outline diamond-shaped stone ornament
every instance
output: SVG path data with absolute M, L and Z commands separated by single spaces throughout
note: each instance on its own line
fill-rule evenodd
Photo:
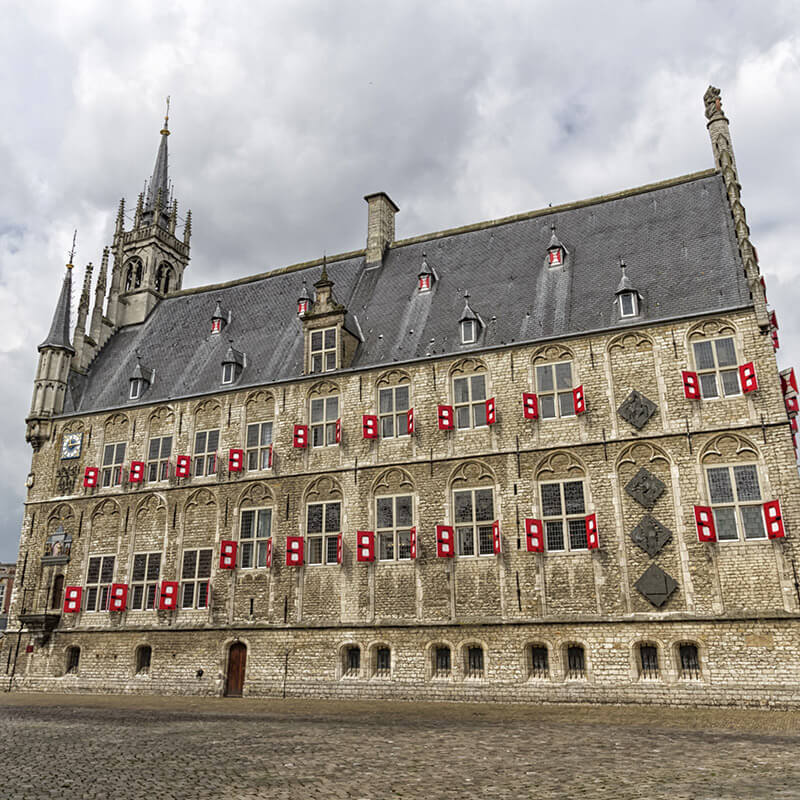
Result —
M 631 537 L 632 541 L 649 555 L 652 557 L 656 555 L 672 537 L 672 532 L 652 516 L 647 513 L 642 519 L 632 532 Z
M 677 582 L 667 573 L 655 564 L 651 564 L 635 584 L 636 589 L 655 607 L 661 607 L 678 587 Z
M 645 508 L 652 509 L 667 486 L 656 476 L 643 467 L 642 467 L 628 483 L 625 487 L 625 491 Z
M 618 414 L 625 420 L 638 429 L 642 429 L 657 410 L 657 406 L 645 396 L 636 390 L 632 390 L 628 396 L 623 402 L 618 409 Z

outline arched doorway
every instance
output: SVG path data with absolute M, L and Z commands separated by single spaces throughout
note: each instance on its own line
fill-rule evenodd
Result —
M 240 642 L 234 642 L 229 649 L 225 696 L 230 697 L 241 697 L 243 692 L 247 653 L 247 649 L 246 645 Z

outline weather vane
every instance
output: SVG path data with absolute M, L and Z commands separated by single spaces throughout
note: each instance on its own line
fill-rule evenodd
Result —
M 77 229 L 74 230 L 72 246 L 71 250 L 69 254 L 68 265 L 72 266 L 74 258 L 76 246 Z

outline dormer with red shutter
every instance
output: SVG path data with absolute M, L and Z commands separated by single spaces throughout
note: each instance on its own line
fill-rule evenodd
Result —
M 308 292 L 306 280 L 305 277 L 302 282 L 302 287 L 300 295 L 297 302 L 297 313 L 300 318 L 311 310 L 312 300 Z
M 221 305 L 221 301 L 218 298 L 211 320 L 211 334 L 220 334 L 224 328 L 230 321 L 230 313 L 223 310 Z
M 555 223 L 551 223 L 551 237 L 549 242 L 545 259 L 545 265 L 550 268 L 561 267 L 565 265 L 569 253 L 557 236 Z
M 429 292 L 433 289 L 438 277 L 434 269 L 428 263 L 426 253 L 423 251 L 420 271 L 418 274 L 418 283 L 417 288 L 419 293 L 425 293 Z

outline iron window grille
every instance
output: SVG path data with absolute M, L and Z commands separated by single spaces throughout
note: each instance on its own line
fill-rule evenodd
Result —
M 453 491 L 454 515 L 458 556 L 494 555 L 494 546 L 492 524 L 495 519 L 492 488 Z
M 241 512 L 239 555 L 239 567 L 244 568 L 262 568 L 266 567 L 268 543 L 271 537 L 272 508 L 262 508 L 260 509 L 249 509 Z
M 318 503 L 308 503 L 307 508 L 306 532 L 307 560 L 308 564 L 334 564 L 338 562 L 338 538 L 341 531 L 341 504 L 338 500 Z
M 714 398 L 740 395 L 741 391 L 736 352 L 733 336 L 715 339 L 697 341 L 693 343 L 695 365 L 700 385 L 701 394 L 702 398 Z
M 585 520 L 586 510 L 584 494 L 584 481 L 564 481 L 540 484 L 542 517 L 545 528 L 546 547 L 548 551 L 565 551 L 586 550 L 588 546 Z
M 313 447 L 320 447 L 336 445 L 336 422 L 339 417 L 339 398 L 337 394 L 321 398 L 313 398 L 310 405 L 311 431 L 311 443 Z
M 391 673 L 391 650 L 387 647 L 380 647 L 376 649 L 375 676 L 381 678 L 389 678 Z
M 567 666 L 566 679 L 585 679 L 586 675 L 585 662 L 585 652 L 583 647 L 579 645 L 570 645 L 567 649 Z
M 433 678 L 451 678 L 451 651 L 449 647 L 445 646 L 438 646 L 434 649 L 433 660 Z
M 181 608 L 186 609 L 201 609 L 208 607 L 208 586 L 211 573 L 212 557 L 213 549 L 193 549 L 191 550 L 184 550 L 181 577 Z
M 757 466 L 752 464 L 732 466 L 707 467 L 706 474 L 718 541 L 734 541 L 766 538 L 763 516 L 762 496 L 759 484 Z
M 217 453 L 219 442 L 219 429 L 200 431 L 195 434 L 194 461 L 194 475 L 199 476 L 215 474 L 217 469 Z
M 119 486 L 122 482 L 122 471 L 125 458 L 126 448 L 126 443 L 117 443 L 105 445 L 104 449 L 103 464 L 101 482 L 102 487 Z
M 538 397 L 539 414 L 541 419 L 555 419 L 575 416 L 573 389 L 572 361 L 565 361 L 548 364 L 536 365 L 536 389 Z
M 273 424 L 271 420 L 267 422 L 255 423 L 247 425 L 246 444 L 247 470 L 251 471 L 268 469 L 270 465 L 270 457 L 273 432 Z
M 457 429 L 464 429 L 482 427 L 487 425 L 486 412 L 486 376 L 482 374 L 465 377 L 461 377 L 453 379 L 454 406 L 456 425 Z
M 409 384 L 379 389 L 379 421 L 381 436 L 385 438 L 408 436 L 408 411 L 410 407 L 410 395 Z
M 149 442 L 147 471 L 148 469 L 148 482 L 165 481 L 169 476 L 169 460 L 172 450 L 172 436 L 152 437 Z
M 345 649 L 344 656 L 344 677 L 357 677 L 360 675 L 361 653 L 359 646 L 352 646 Z
M 389 561 L 402 560 L 407 560 L 411 558 L 411 528 L 413 524 L 413 498 L 410 494 L 401 496 L 382 497 L 376 498 L 376 517 L 377 521 L 376 530 L 378 538 L 378 554 L 379 560 Z
M 135 610 L 151 610 L 156 608 L 157 602 L 157 587 L 160 576 L 161 552 L 139 553 L 134 555 L 133 565 L 131 575 L 130 598 L 130 609 Z
M 77 674 L 79 668 L 80 658 L 80 647 L 76 646 L 71 646 L 67 648 L 66 655 L 66 674 Z
M 337 328 L 328 328 L 311 332 L 310 347 L 310 372 L 315 373 L 330 372 L 336 370 L 337 366 Z
M 85 611 L 107 611 L 111 585 L 113 580 L 115 556 L 95 556 L 89 558 L 86 582 L 86 596 Z
M 549 677 L 549 656 L 547 647 L 543 645 L 531 645 L 529 649 L 530 665 L 529 671 L 531 678 L 541 679 L 545 679 Z
M 148 645 L 143 645 L 136 649 L 136 661 L 135 670 L 136 674 L 148 674 L 150 670 L 152 655 L 152 648 Z
M 681 643 L 679 647 L 680 675 L 681 679 L 688 680 L 699 680 L 701 676 L 698 650 L 697 646 L 691 643 Z
M 474 679 L 483 678 L 485 674 L 484 669 L 484 654 L 482 646 L 468 646 L 466 653 L 466 662 L 465 677 L 469 679 Z
M 660 675 L 658 659 L 658 650 L 656 646 L 651 644 L 641 644 L 639 648 L 640 672 L 640 676 L 645 679 L 658 679 Z

